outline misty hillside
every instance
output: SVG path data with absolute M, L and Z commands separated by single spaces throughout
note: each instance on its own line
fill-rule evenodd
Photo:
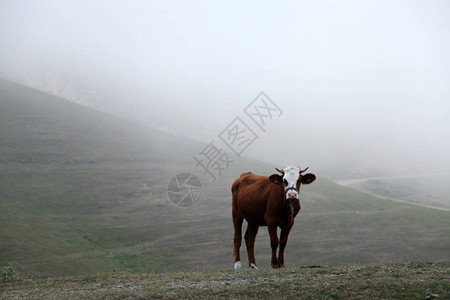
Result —
M 21 275 L 47 276 L 84 274 L 102 271 L 158 272 L 197 269 L 218 269 L 232 266 L 231 182 L 240 174 L 248 171 L 268 175 L 274 172 L 273 165 L 244 158 L 232 157 L 233 163 L 215 182 L 211 182 L 195 164 L 194 158 L 206 145 L 182 138 L 170 136 L 87 108 L 8 81 L 0 80 L 0 265 L 16 262 L 16 268 Z M 450 213 L 376 198 L 367 194 L 336 185 L 317 174 L 318 181 L 302 189 L 301 196 L 302 210 L 291 233 L 285 256 L 287 265 L 309 265 L 367 263 L 400 260 L 448 260 L 450 241 Z M 202 197 L 195 206 L 187 208 L 176 207 L 167 196 L 168 184 L 173 176 L 183 172 L 194 173 L 201 181 Z M 267 230 L 261 227 L 256 242 L 256 261 L 261 266 L 268 266 L 270 250 Z M 241 250 L 246 262 L 245 246 Z

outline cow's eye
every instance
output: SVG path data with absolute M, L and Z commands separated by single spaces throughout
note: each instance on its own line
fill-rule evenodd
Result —
M 287 180 L 285 178 L 283 181 L 285 186 L 289 185 L 288 184 Z

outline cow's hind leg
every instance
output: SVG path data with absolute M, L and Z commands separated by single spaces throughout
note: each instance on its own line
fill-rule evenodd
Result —
M 246 242 L 247 254 L 248 252 L 249 267 L 253 268 L 257 268 L 254 253 L 254 245 L 259 226 L 257 225 L 248 224 L 248 225 L 244 238 Z
M 278 268 L 281 266 L 279 261 L 276 255 L 277 247 L 278 249 L 279 240 L 277 236 L 277 226 L 275 225 L 269 225 L 268 223 L 268 229 L 270 237 L 270 242 L 272 251 L 271 266 L 274 268 Z
M 242 231 L 243 217 L 238 214 L 237 211 L 233 210 L 233 217 L 234 229 L 233 252 L 233 256 L 235 259 L 234 268 L 236 269 L 241 268 L 240 255 L 240 249 L 242 237 Z

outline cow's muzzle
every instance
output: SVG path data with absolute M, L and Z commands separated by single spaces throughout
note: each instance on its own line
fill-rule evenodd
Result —
M 294 187 L 289 187 L 285 189 L 286 197 L 288 199 L 298 199 L 298 190 Z

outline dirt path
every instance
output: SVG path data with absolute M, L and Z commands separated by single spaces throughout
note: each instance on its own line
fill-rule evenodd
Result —
M 379 198 L 418 206 L 440 210 L 445 211 L 450 211 L 450 209 L 442 207 L 424 204 L 410 201 L 391 197 L 384 196 L 379 194 L 368 191 L 360 187 L 360 185 L 371 180 L 383 180 L 394 179 L 425 178 L 423 177 L 449 176 L 450 173 L 430 173 L 426 174 L 410 174 L 406 175 L 384 176 L 377 176 L 361 178 L 349 179 L 334 181 L 340 185 L 358 190 Z

